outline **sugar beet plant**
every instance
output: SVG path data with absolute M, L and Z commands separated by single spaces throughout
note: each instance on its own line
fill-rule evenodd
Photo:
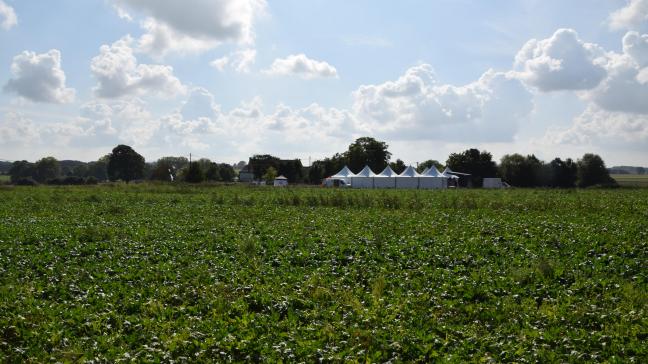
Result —
M 95 187 L 21 187 L 0 189 L 0 362 L 141 362 L 237 361 L 476 362 L 648 362 L 647 274 L 648 250 L 648 190 L 378 191 L 303 189 L 280 190 L 227 187 L 184 187 L 139 185 Z

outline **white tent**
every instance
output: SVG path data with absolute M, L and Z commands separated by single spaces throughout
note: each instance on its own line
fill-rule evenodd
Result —
M 272 184 L 276 187 L 284 187 L 288 186 L 288 179 L 282 175 L 280 175 L 274 179 L 274 184 Z
M 374 177 L 374 188 L 396 188 L 396 178 L 397 174 L 392 170 L 390 166 L 387 166 L 382 172 Z
M 419 174 L 412 166 L 408 166 L 400 175 L 396 176 L 396 188 L 413 189 L 419 189 Z
M 433 166 L 424 172 L 419 179 L 419 189 L 434 189 L 447 188 L 448 184 L 448 178 L 442 175 L 436 168 Z
M 365 166 L 363 170 L 356 174 L 352 179 L 351 184 L 353 188 L 374 188 L 374 179 L 375 173 L 371 170 L 369 166 Z
M 336 179 L 341 180 L 348 184 L 351 184 L 352 177 L 355 177 L 355 174 L 346 166 L 344 166 L 344 168 L 334 175 L 327 178 L 327 180 L 332 180 Z

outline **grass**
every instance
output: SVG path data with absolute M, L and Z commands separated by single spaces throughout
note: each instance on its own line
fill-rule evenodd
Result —
M 612 176 L 617 182 L 620 186 L 631 187 L 648 187 L 648 175 L 642 175 L 620 174 L 614 174 L 610 176 Z
M 591 190 L 419 191 L 380 191 L 168 186 L 147 184 L 134 186 L 0 188 L 0 351 L 0 362 L 243 361 L 479 362 L 577 362 L 581 361 L 646 362 L 648 330 L 646 268 L 648 257 L 648 189 Z
M 10 182 L 10 176 L 8 175 L 4 175 L 0 174 L 0 183 L 5 183 Z

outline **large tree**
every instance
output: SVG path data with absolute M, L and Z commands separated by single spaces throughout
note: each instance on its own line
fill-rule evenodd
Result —
M 109 159 L 107 168 L 108 176 L 111 181 L 122 180 L 128 183 L 133 180 L 142 178 L 144 174 L 145 161 L 144 157 L 139 154 L 129 146 L 125 145 L 119 145 L 113 149 L 111 154 L 109 154 Z
M 529 187 L 540 186 L 544 182 L 541 177 L 543 167 L 543 163 L 533 155 L 523 156 L 516 153 L 502 157 L 499 169 L 501 177 L 507 182 L 513 186 L 522 187 Z
M 12 183 L 16 183 L 19 180 L 23 178 L 31 178 L 34 174 L 34 164 L 24 160 L 22 161 L 14 161 L 9 171 L 10 178 Z
M 582 158 L 578 160 L 578 187 L 586 187 L 596 185 L 601 185 L 608 186 L 617 184 L 610 176 L 604 162 L 601 157 L 595 154 L 585 154 Z
M 473 148 L 460 153 L 452 153 L 448 158 L 446 165 L 447 167 L 456 172 L 468 173 L 471 175 L 469 179 L 473 186 L 482 186 L 483 182 L 483 178 L 494 177 L 497 175 L 497 168 L 495 162 L 492 161 L 492 155 L 486 151 L 482 152 Z
M 550 187 L 571 188 L 575 187 L 576 182 L 578 177 L 577 172 L 577 165 L 570 157 L 564 161 L 559 158 L 556 158 L 549 163 L 550 173 Z
M 402 173 L 407 167 L 404 162 L 400 159 L 398 159 L 394 162 L 392 162 L 389 164 L 392 170 L 398 174 Z M 377 173 L 380 173 L 382 171 L 377 171 Z
M 189 165 L 185 175 L 184 180 L 189 183 L 199 183 L 205 181 L 205 175 L 200 162 L 191 162 Z
M 370 137 L 361 137 L 351 144 L 348 149 L 344 154 L 344 156 L 347 161 L 349 168 L 356 173 L 363 169 L 367 164 L 375 173 L 380 173 L 388 164 L 392 154 L 388 150 L 388 146 L 385 142 L 379 141 Z
M 46 182 L 47 180 L 56 178 L 61 176 L 61 168 L 58 160 L 53 157 L 46 157 L 37 161 L 34 166 L 34 174 L 33 176 L 35 180 L 41 183 Z

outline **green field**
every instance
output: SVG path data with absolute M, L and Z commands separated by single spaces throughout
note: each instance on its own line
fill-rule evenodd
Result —
M 330 361 L 385 362 L 439 361 L 464 362 L 648 362 L 648 189 L 590 190 L 510 190 L 380 191 L 220 187 L 200 188 L 140 185 L 88 187 L 0 187 L 0 362 L 144 361 L 149 362 L 223 361 L 302 362 Z
M 0 173 L 0 183 L 9 182 L 10 180 L 10 176 L 8 175 L 1 175 Z
M 643 175 L 621 174 L 614 174 L 610 176 L 612 176 L 617 182 L 620 186 L 631 187 L 648 187 L 648 175 Z

